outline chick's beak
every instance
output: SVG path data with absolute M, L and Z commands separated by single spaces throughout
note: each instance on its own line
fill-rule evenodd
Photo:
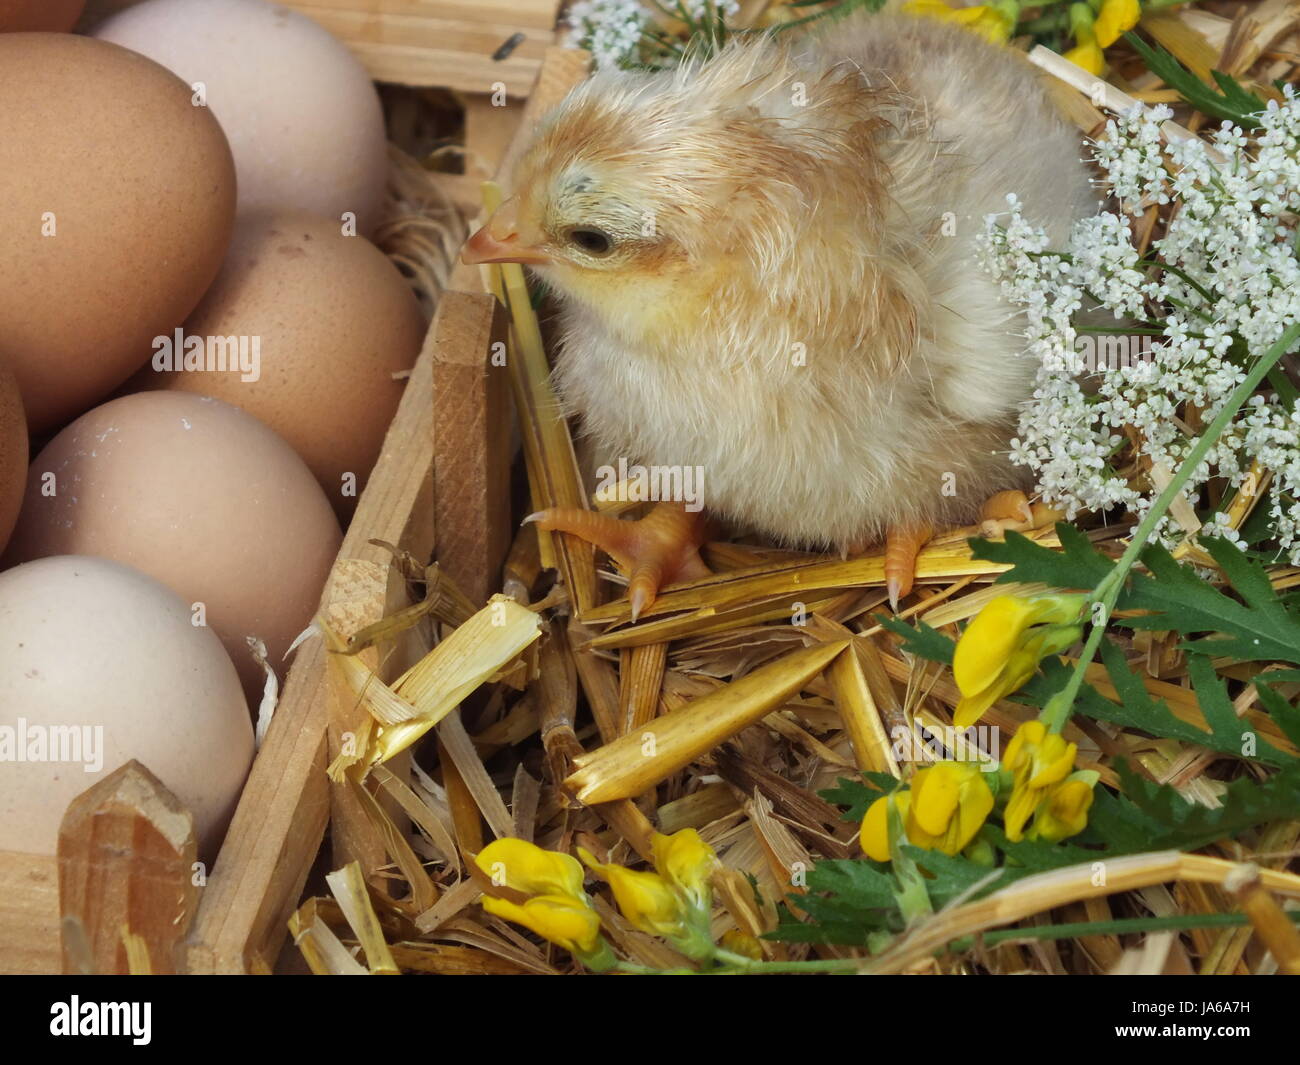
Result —
M 522 242 L 518 230 L 516 210 L 516 201 L 512 198 L 501 205 L 488 221 L 469 238 L 462 251 L 462 262 L 469 265 L 512 262 L 516 263 L 543 264 L 551 262 L 551 258 L 543 252 Z

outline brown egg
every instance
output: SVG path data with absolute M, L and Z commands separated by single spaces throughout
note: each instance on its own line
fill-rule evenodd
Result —
M 0 34 L 0 255 L 0 355 L 17 374 L 32 431 L 54 427 L 101 399 L 148 359 L 153 337 L 171 332 L 194 307 L 220 268 L 233 223 L 235 192 L 233 162 L 223 133 L 209 110 L 191 105 L 190 87 L 157 64 L 118 46 L 70 34 Z
M 265 640 L 273 667 L 283 670 L 282 658 L 291 641 L 310 622 L 340 542 L 339 526 L 330 505 L 304 463 L 282 439 L 253 417 L 221 401 L 183 393 L 149 392 L 117 398 L 83 415 L 57 435 L 32 461 L 24 505 L 8 551 L 11 563 L 65 553 L 98 556 L 128 564 L 168 586 L 222 639 L 250 695 L 260 695 L 264 676 L 249 655 L 245 636 L 256 635 Z
M 426 320 L 414 296 L 393 263 L 364 237 L 343 235 L 337 222 L 302 212 L 259 212 L 239 217 L 229 253 L 217 280 L 184 326 L 185 341 L 195 349 L 180 360 L 193 369 L 178 369 L 176 338 L 161 347 L 131 385 L 173 389 L 211 395 L 244 409 L 277 431 L 303 457 L 345 520 L 376 459 L 404 388 L 394 374 L 409 369 L 419 356 Z
M 16 32 L 37 31 L 66 32 L 71 30 L 79 18 L 85 6 L 85 0 L 0 0 L 0 32 Z
M 25 418 L 16 379 L 4 364 L 0 362 L 0 551 L 3 551 L 17 519 L 23 498 L 27 469 L 29 441 Z

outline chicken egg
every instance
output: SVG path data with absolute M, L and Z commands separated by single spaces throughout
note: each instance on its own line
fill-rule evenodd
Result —
M 306 466 L 288 444 L 255 418 L 219 400 L 180 392 L 147 392 L 117 398 L 81 416 L 52 439 L 31 463 L 24 504 L 9 548 L 10 561 L 19 562 L 54 555 L 94 555 L 134 566 L 178 593 L 199 622 L 211 627 L 225 645 L 252 699 L 260 696 L 265 675 L 249 654 L 247 636 L 263 638 L 272 664 L 279 669 L 289 644 L 310 622 L 341 540 L 340 528 L 328 501 Z
M 185 324 L 181 336 L 167 341 L 131 384 L 137 387 L 162 387 L 214 396 L 250 412 L 281 435 L 303 457 L 345 521 L 351 514 L 402 396 L 403 382 L 393 376 L 411 368 L 419 354 L 426 322 L 415 297 L 392 262 L 364 237 L 343 235 L 337 222 L 301 211 L 258 212 L 240 215 L 225 265 L 211 289 Z
M 0 354 L 17 376 L 32 431 L 54 428 L 100 400 L 148 359 L 152 337 L 172 331 L 194 307 L 220 268 L 233 224 L 235 197 L 234 166 L 224 136 L 209 110 L 192 105 L 190 88 L 158 64 L 115 45 L 67 33 L 0 33 L 0 257 Z
M 62 32 L 70 31 L 76 23 L 85 6 L 85 0 L 0 0 L 0 32 L 16 32 L 39 31 Z
M 258 207 L 307 209 L 339 221 L 347 213 L 355 218 L 358 232 L 369 233 L 380 220 L 387 173 L 386 135 L 379 97 L 365 69 L 343 44 L 308 17 L 262 0 L 148 0 L 114 15 L 95 28 L 94 35 L 150 57 L 196 87 L 224 129 L 235 155 L 240 211 Z
M 190 606 L 156 581 L 127 566 L 97 558 L 61 556 L 33 561 L 0 574 L 0 850 L 53 855 L 63 814 L 72 798 L 131 759 L 137 759 L 159 778 L 194 815 L 201 856 L 210 861 L 231 818 L 255 751 L 253 731 L 236 671 L 217 637 L 206 627 L 193 625 Z
M 19 514 L 26 479 L 29 441 L 21 398 L 16 379 L 4 364 L 0 362 L 0 552 L 4 549 Z

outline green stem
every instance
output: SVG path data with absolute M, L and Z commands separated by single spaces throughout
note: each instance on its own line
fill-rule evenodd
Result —
M 812 961 L 778 961 L 770 962 L 760 961 L 718 947 L 715 955 L 716 959 L 726 963 L 727 968 L 749 973 L 851 972 L 861 968 L 868 960 L 863 958 L 841 959 L 824 959 Z
M 1101 606 L 1100 619 L 1094 615 L 1088 639 L 1065 686 L 1048 700 L 1040 716 L 1051 732 L 1062 732 L 1082 685 L 1087 667 L 1093 661 L 1124 582 L 1158 523 L 1232 419 L 1275 365 L 1300 338 L 1300 322 L 1287 329 L 1275 344 L 1262 355 L 1244 379 L 1230 395 L 1222 408 L 1197 441 L 1134 532 L 1127 548 L 1117 563 L 1092 592 L 1089 603 Z
M 1134 933 L 1224 927 L 1239 927 L 1249 923 L 1246 915 L 1239 913 L 1210 913 L 1206 914 L 1184 914 L 1162 917 L 1126 918 L 1098 921 L 1065 923 L 1041 926 L 1000 929 L 981 933 L 979 937 L 985 947 L 991 947 L 1003 942 L 1036 939 L 1059 939 L 1093 935 L 1120 935 Z M 972 948 L 976 937 L 964 937 L 948 945 L 955 954 Z M 1300 910 L 1286 913 L 1292 921 L 1300 922 Z

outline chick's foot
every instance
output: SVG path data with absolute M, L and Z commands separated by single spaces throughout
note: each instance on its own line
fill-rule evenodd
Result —
M 987 538 L 1000 539 L 1007 530 L 1022 532 L 1037 529 L 1063 519 L 1063 513 L 1040 503 L 1031 504 L 1023 492 L 1016 490 L 1008 490 L 994 494 L 984 504 L 981 510 L 980 533 Z
M 540 528 L 570 533 L 605 551 L 629 576 L 628 592 L 633 622 L 651 605 L 662 587 L 676 582 L 701 578 L 711 573 L 698 554 L 707 532 L 707 521 L 700 512 L 690 512 L 679 502 L 660 502 L 641 520 L 623 521 L 611 516 L 576 508 L 552 508 L 527 516 L 525 523 L 536 522 Z
M 892 610 L 897 613 L 901 599 L 910 593 L 914 582 L 917 553 L 933 534 L 933 527 L 928 523 L 916 524 L 890 527 L 886 534 L 884 572 L 889 600 Z

